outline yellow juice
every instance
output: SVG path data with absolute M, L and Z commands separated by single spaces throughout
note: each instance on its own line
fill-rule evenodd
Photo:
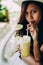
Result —
M 29 37 L 27 41 L 27 39 L 23 40 L 22 44 L 21 45 L 21 55 L 24 57 L 26 57 L 30 55 L 30 42 Z

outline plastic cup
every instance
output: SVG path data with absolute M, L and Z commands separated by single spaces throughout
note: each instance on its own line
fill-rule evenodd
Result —
M 26 57 L 30 55 L 30 44 L 31 40 L 30 36 L 23 36 L 23 40 L 22 38 L 20 45 L 21 49 L 21 55 L 24 57 Z

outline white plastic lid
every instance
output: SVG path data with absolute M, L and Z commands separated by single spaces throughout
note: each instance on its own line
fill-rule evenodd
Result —
M 25 41 L 31 41 L 31 37 L 26 35 L 24 35 L 23 38 Z

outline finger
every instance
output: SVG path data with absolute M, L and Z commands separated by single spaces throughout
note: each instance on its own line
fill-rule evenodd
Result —
M 35 24 L 29 23 L 28 25 L 27 23 L 27 28 L 30 27 L 34 28 L 35 30 L 37 26 Z
M 31 26 L 27 28 L 27 30 L 31 30 L 35 29 Z
M 30 29 L 30 32 L 34 32 L 35 30 L 34 29 Z
M 30 22 L 30 24 L 27 24 L 27 29 L 29 29 L 33 28 L 33 26 Z
M 15 53 L 22 50 L 20 48 L 19 49 L 18 47 L 15 51 Z
M 32 34 L 36 33 L 34 32 L 36 31 L 31 29 L 30 32 Z
M 27 24 L 27 28 L 32 26 L 31 25 L 31 24 Z
M 30 26 L 30 28 L 28 24 L 27 30 L 32 30 L 30 31 L 36 30 L 34 31 L 38 32 L 38 28 L 36 27 Z
M 15 53 L 19 51 L 17 48 L 15 51 Z
M 43 53 L 43 44 L 40 49 Z

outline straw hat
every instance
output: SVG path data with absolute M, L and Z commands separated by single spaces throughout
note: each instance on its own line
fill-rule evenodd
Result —
M 43 0 L 36 0 L 34 1 L 39 1 L 43 3 Z

